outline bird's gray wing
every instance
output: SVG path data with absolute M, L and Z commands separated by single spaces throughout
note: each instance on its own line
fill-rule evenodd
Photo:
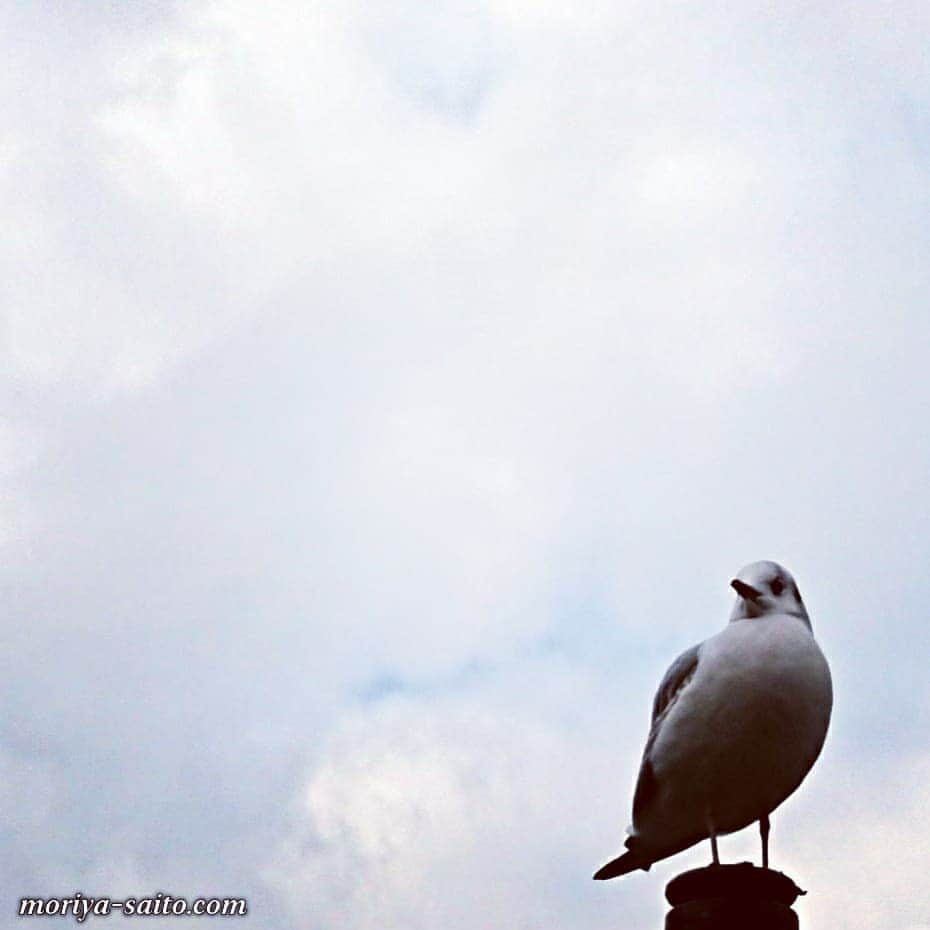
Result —
M 660 684 L 654 699 L 652 711 L 652 724 L 653 730 L 684 687 L 688 684 L 698 665 L 701 643 L 686 650 L 676 658 L 665 674 Z
M 635 822 L 649 804 L 655 792 L 656 780 L 651 761 L 651 751 L 667 713 L 681 693 L 691 680 L 698 666 L 700 650 L 702 643 L 690 648 L 677 657 L 665 674 L 659 686 L 653 702 L 651 728 L 644 752 L 633 800 L 633 817 Z

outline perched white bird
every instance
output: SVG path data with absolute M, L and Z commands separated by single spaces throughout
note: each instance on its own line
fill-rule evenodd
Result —
M 742 829 L 757 820 L 760 825 L 763 867 L 768 867 L 769 814 L 799 786 L 821 751 L 832 710 L 832 683 L 828 665 L 813 636 L 810 621 L 792 574 L 774 562 L 762 561 L 743 568 L 731 583 L 738 596 L 729 624 L 721 632 L 681 654 L 665 674 L 653 703 L 652 722 L 633 799 L 633 819 L 625 844 L 628 851 L 601 868 L 593 877 L 602 881 L 642 868 L 710 838 L 714 863 L 719 863 L 716 837 Z

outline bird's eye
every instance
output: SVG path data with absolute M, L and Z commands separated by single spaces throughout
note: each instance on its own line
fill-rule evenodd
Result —
M 772 593 L 777 597 L 783 592 L 784 588 L 784 584 L 782 580 L 776 577 L 770 584 L 770 588 Z

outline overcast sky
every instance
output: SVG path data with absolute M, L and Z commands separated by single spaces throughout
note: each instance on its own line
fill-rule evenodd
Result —
M 110 2 L 6 3 L 0 12 L 0 198 L 0 397 L 0 576 L 3 600 L 0 738 L 0 927 L 19 928 L 14 901 L 24 894 L 245 895 L 261 930 L 654 930 L 662 925 L 666 880 L 709 859 L 706 845 L 618 882 L 592 883 L 591 872 L 619 852 L 655 686 L 671 658 L 726 623 L 737 569 L 762 557 L 780 560 L 796 575 L 835 678 L 835 713 L 823 756 L 800 791 L 773 816 L 772 861 L 811 892 L 797 904 L 804 930 L 930 929 L 930 704 L 928 612 L 930 265 L 930 16 L 924 3 L 695 4 L 492 0 Z M 722 839 L 724 858 L 758 857 L 757 834 Z

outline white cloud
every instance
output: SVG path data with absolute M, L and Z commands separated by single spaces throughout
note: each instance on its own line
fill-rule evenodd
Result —
M 469 928 L 479 923 L 529 927 L 584 926 L 606 906 L 590 879 L 600 854 L 596 834 L 619 843 L 620 827 L 595 830 L 599 795 L 617 787 L 606 748 L 586 724 L 573 731 L 565 720 L 543 722 L 529 709 L 527 697 L 507 693 L 483 690 L 438 701 L 397 697 L 345 720 L 319 756 L 295 810 L 292 833 L 265 874 L 289 906 L 291 919 L 360 930 L 382 926 Z M 525 684 L 583 702 L 593 696 L 589 685 L 555 666 L 523 667 Z M 649 926 L 650 908 L 639 899 L 628 910 L 629 926 Z M 534 702 L 555 705 L 551 693 Z

